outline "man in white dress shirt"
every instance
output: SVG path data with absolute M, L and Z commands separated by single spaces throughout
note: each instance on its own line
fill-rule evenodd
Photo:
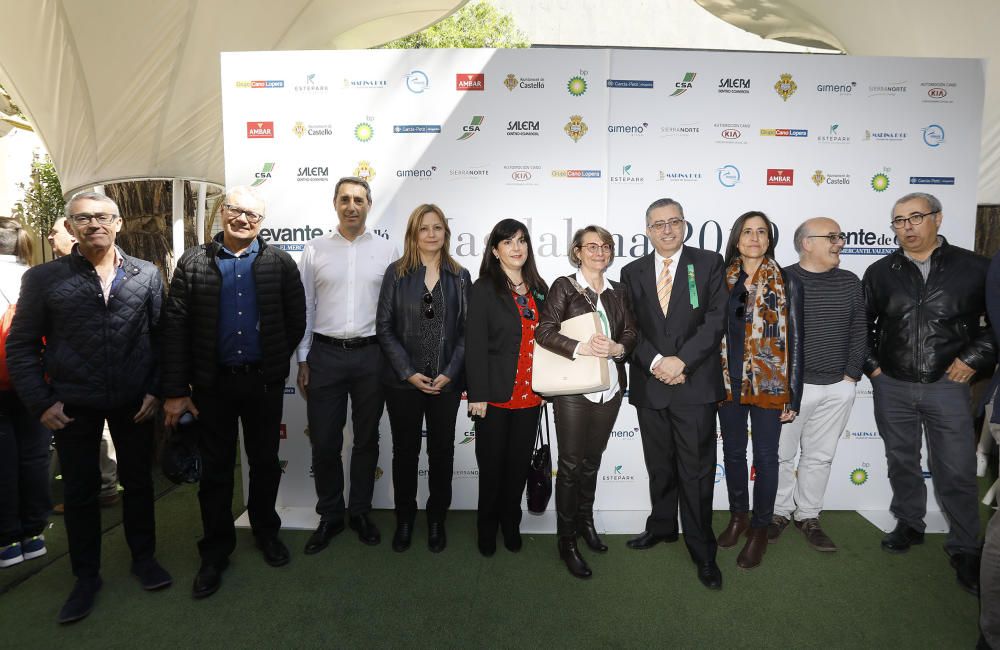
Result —
M 400 256 L 395 246 L 366 228 L 366 219 L 372 204 L 370 187 L 364 179 L 346 176 L 336 183 L 334 205 L 340 225 L 330 236 L 310 241 L 304 249 L 299 265 L 307 306 L 306 333 L 298 349 L 298 387 L 307 402 L 307 414 L 312 450 L 312 461 L 320 524 L 303 549 L 306 554 L 316 554 L 327 546 L 331 538 L 343 530 L 347 513 L 350 525 L 365 544 L 378 545 L 381 534 L 368 516 L 371 509 L 378 453 L 379 423 L 385 405 L 379 371 L 384 359 L 376 338 L 375 316 L 382 279 L 387 266 Z M 345 505 L 342 452 L 348 395 L 351 399 L 354 441 L 350 466 L 350 493 Z

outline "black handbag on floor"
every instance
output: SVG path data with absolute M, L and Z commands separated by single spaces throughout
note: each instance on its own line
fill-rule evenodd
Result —
M 527 505 L 530 512 L 536 514 L 544 514 L 552 494 L 552 467 L 547 404 L 541 407 L 537 431 L 535 448 L 531 459 L 527 481 Z M 543 441 L 542 430 L 542 421 L 545 425 L 545 435 Z

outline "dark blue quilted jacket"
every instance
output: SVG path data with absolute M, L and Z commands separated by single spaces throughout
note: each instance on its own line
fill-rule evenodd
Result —
M 23 276 L 18 306 L 6 344 L 8 366 L 13 385 L 27 408 L 38 417 L 58 400 L 69 405 L 100 409 L 117 408 L 142 398 L 146 392 L 158 396 L 157 331 L 164 290 L 160 273 L 152 263 L 126 255 L 119 249 L 125 277 L 114 289 L 105 305 L 98 274 L 89 261 L 74 249 L 72 254 L 29 269 Z

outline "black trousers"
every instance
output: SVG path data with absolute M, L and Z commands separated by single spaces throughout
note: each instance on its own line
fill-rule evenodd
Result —
M 428 395 L 418 390 L 387 387 L 385 393 L 392 434 L 393 457 L 392 464 L 395 509 L 399 521 L 412 523 L 417 509 L 416 501 L 418 465 L 425 416 L 427 443 L 429 496 L 426 505 L 428 522 L 443 522 L 451 503 L 455 429 L 458 408 L 461 400 L 461 393 L 457 391 L 442 392 L 438 395 Z
M 195 388 L 192 398 L 199 411 L 199 448 L 202 458 L 202 475 L 198 492 L 204 535 L 198 544 L 203 563 L 218 565 L 232 553 L 237 545 L 232 505 L 239 422 L 243 424 L 243 446 L 249 466 L 248 513 L 254 535 L 262 538 L 276 536 L 282 523 L 274 508 L 282 472 L 278 456 L 283 399 L 283 382 L 265 384 L 259 374 L 228 374 L 219 377 L 217 385 L 211 389 Z
M 41 423 L 39 419 L 29 413 L 13 391 L 0 391 L 0 547 L 43 533 L 51 507 L 49 477 L 49 445 L 52 435 Z
M 576 534 L 578 524 L 593 523 L 593 506 L 595 499 L 597 478 L 603 454 L 607 446 L 610 434 L 620 408 L 622 397 L 620 391 L 615 397 L 605 403 L 595 403 L 580 395 L 557 396 L 553 399 L 558 450 L 558 467 L 555 489 L 557 520 L 557 532 L 559 536 L 572 536 Z
M 131 552 L 133 566 L 140 566 L 155 556 L 154 490 L 151 474 L 153 448 L 153 419 L 137 424 L 132 420 L 141 407 L 141 399 L 115 409 L 94 409 L 65 405 L 64 413 L 74 419 L 54 435 L 59 452 L 64 486 L 65 520 L 73 574 L 79 578 L 90 578 L 99 575 L 101 556 L 101 518 L 98 498 L 101 488 L 101 478 L 99 457 L 102 434 L 106 420 L 117 452 L 119 480 L 123 488 L 123 522 L 125 537 Z
M 379 452 L 379 424 L 384 408 L 383 387 L 379 377 L 383 359 L 381 349 L 376 343 L 350 350 L 314 339 L 308 358 L 310 381 L 308 389 L 307 413 L 312 451 L 312 462 L 317 499 L 316 511 L 324 521 L 344 520 L 345 510 L 352 516 L 368 513 L 372 508 L 375 474 Z M 346 509 L 344 495 L 344 471 L 342 458 L 343 432 L 346 423 L 348 395 L 350 396 L 354 439 L 350 464 L 350 494 Z
M 477 520 L 478 531 L 480 538 L 495 538 L 498 525 L 502 526 L 507 536 L 518 527 L 522 516 L 521 504 L 536 436 L 540 407 L 520 409 L 509 409 L 488 405 L 485 417 L 476 424 L 475 450 L 479 471 L 479 490 Z
M 651 512 L 646 525 L 647 531 L 657 535 L 677 533 L 677 507 L 679 502 L 685 542 L 692 559 L 699 563 L 715 559 L 717 544 L 712 528 L 712 507 L 717 453 L 715 431 L 716 404 L 687 404 L 675 403 L 664 409 L 637 408 L 645 461 L 649 478 Z

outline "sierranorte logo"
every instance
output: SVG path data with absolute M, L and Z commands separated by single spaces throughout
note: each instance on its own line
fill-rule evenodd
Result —
M 572 95 L 578 97 L 584 95 L 587 90 L 587 82 L 582 76 L 574 76 L 569 79 L 567 86 L 568 92 Z
M 851 472 L 850 477 L 851 483 L 857 486 L 862 485 L 868 481 L 869 475 L 866 469 L 860 468 L 856 468 Z
M 374 137 L 374 130 L 372 125 L 366 122 L 362 122 L 355 127 L 354 134 L 356 139 L 360 142 L 368 142 Z
M 883 192 L 887 190 L 890 184 L 890 179 L 885 173 L 876 173 L 871 180 L 871 186 L 874 191 L 879 192 Z

